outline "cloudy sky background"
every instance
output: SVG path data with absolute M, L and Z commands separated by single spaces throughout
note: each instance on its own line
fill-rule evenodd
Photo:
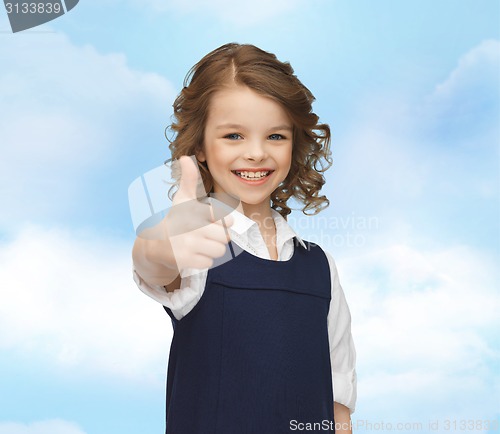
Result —
M 325 191 L 331 206 L 316 217 L 306 217 L 296 210 L 289 220 L 304 238 L 318 242 L 336 258 L 343 287 L 350 305 L 358 360 L 358 403 L 353 418 L 357 432 L 387 431 L 430 432 L 429 422 L 434 422 L 432 432 L 458 432 L 462 420 L 475 425 L 469 432 L 485 432 L 485 421 L 498 421 L 499 378 L 498 297 L 499 226 L 499 140 L 500 6 L 496 0 L 341 1 L 323 0 L 254 1 L 251 6 L 236 1 L 104 0 L 97 3 L 83 0 L 69 14 L 33 30 L 11 35 L 5 11 L 0 11 L 0 189 L 2 204 L 0 221 L 0 434 L 120 434 L 161 433 L 164 429 L 164 383 L 172 323 L 159 305 L 139 292 L 131 277 L 131 251 L 134 235 L 128 209 L 127 188 L 136 177 L 161 164 L 169 155 L 164 129 L 170 122 L 172 103 L 189 68 L 212 49 L 231 41 L 253 43 L 290 62 L 299 77 L 317 98 L 314 109 L 332 128 L 334 166 L 328 173 Z M 447 420 L 456 423 L 457 430 L 445 430 Z M 397 422 L 411 424 L 397 430 Z

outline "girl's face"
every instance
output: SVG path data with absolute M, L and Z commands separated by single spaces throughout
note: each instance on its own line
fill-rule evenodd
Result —
M 288 175 L 292 159 L 292 141 L 293 125 L 285 110 L 276 102 L 269 98 L 260 95 L 246 86 L 236 86 L 216 92 L 211 99 L 204 135 L 204 149 L 198 156 L 199 161 L 206 161 L 214 183 L 214 192 L 227 194 L 240 200 L 245 214 L 250 217 L 254 213 L 266 216 L 270 213 L 270 195 Z

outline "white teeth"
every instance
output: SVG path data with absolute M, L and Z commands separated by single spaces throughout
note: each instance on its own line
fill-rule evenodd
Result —
M 266 176 L 270 173 L 269 171 L 249 172 L 244 171 L 244 172 L 235 171 L 237 175 L 243 178 L 249 179 L 258 178 L 262 178 Z

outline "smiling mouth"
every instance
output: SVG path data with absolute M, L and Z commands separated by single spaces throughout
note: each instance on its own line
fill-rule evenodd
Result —
M 233 173 L 241 178 L 252 181 L 255 180 L 255 181 L 263 179 L 267 177 L 272 173 L 275 171 L 273 170 L 267 171 L 255 172 L 237 171 L 235 170 L 231 172 Z

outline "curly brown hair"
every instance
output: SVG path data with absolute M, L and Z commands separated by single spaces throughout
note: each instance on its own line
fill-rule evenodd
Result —
M 198 155 L 203 148 L 205 128 L 211 96 L 219 90 L 232 85 L 245 85 L 261 95 L 268 97 L 279 103 L 285 109 L 293 123 L 293 143 L 291 168 L 286 178 L 271 194 L 271 207 L 277 211 L 286 219 L 291 210 L 287 205 L 287 201 L 292 197 L 305 204 L 301 211 L 307 215 L 314 215 L 330 205 L 325 195 L 318 195 L 325 182 L 324 173 L 332 164 L 330 148 L 330 127 L 326 124 L 318 123 L 319 117 L 312 111 L 313 95 L 298 79 L 289 63 L 279 61 L 275 55 L 248 44 L 228 43 L 209 53 L 190 69 L 184 81 L 184 87 L 173 103 L 175 121 L 168 127 L 176 133 L 175 140 L 170 141 L 171 159 L 166 161 L 176 160 L 184 155 Z M 205 162 L 197 161 L 205 189 L 209 193 L 213 193 L 213 180 Z M 172 200 L 172 190 L 178 182 L 169 189 L 169 196 Z

